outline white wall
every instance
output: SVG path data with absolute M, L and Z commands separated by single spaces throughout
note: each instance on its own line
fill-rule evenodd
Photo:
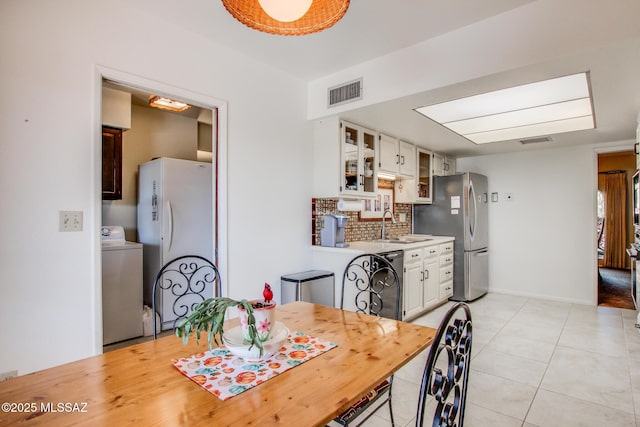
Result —
M 637 16 L 640 12 L 640 2 L 633 0 L 617 0 L 613 2 L 589 1 L 586 8 L 584 0 L 537 0 L 517 8 L 372 60 L 364 62 L 310 82 L 307 115 L 311 120 L 433 89 L 558 58 L 587 48 L 605 45 L 638 34 Z M 327 107 L 327 88 L 363 77 L 363 99 L 331 108 Z M 554 71 L 558 75 L 573 73 L 575 69 L 570 68 Z M 566 26 L 566 18 L 583 25 Z
M 593 145 L 571 148 L 551 149 L 457 159 L 457 170 L 477 172 L 488 176 L 489 191 L 499 193 L 499 203 L 489 203 L 490 291 L 500 292 L 586 304 L 596 304 L 596 259 L 595 240 L 597 176 L 596 157 Z M 513 193 L 513 201 L 505 201 L 505 193 Z
M 229 238 L 228 248 L 221 248 L 228 260 L 228 272 L 223 279 L 232 297 L 259 297 L 264 281 L 277 284 L 282 274 L 310 267 L 309 232 L 311 185 L 311 128 L 305 118 L 306 84 L 153 16 L 140 7 L 131 6 L 125 1 L 98 2 L 92 1 L 3 0 L 0 4 L 0 90 L 0 137 L 0 233 L 0 259 L 3 274 L 0 283 L 0 321 L 5 326 L 0 338 L 0 372 L 17 369 L 21 374 L 89 356 L 100 351 L 100 321 L 96 311 L 99 306 L 100 249 L 98 231 L 100 225 L 99 100 L 101 91 L 96 79 L 98 65 L 228 101 L 227 189 L 229 202 L 221 208 L 229 222 L 221 224 Z M 58 233 L 58 210 L 79 210 L 84 212 L 84 231 L 73 233 Z

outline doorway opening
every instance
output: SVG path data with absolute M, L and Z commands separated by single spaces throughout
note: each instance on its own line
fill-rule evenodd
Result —
M 201 219 L 208 223 L 199 230 L 208 229 L 212 233 L 199 233 L 211 236 L 201 249 L 187 252 L 203 256 L 213 261 L 221 272 L 226 270 L 226 257 L 218 258 L 218 248 L 226 245 L 226 235 L 218 233 L 221 221 L 226 221 L 225 217 L 220 218 L 218 206 L 226 200 L 226 191 L 218 191 L 226 185 L 226 165 L 219 163 L 218 158 L 225 158 L 226 146 L 223 142 L 227 132 L 224 123 L 226 116 L 226 103 L 215 99 L 115 71 L 99 69 L 102 96 L 100 100 L 103 113 L 108 107 L 104 104 L 109 101 L 105 92 L 114 91 L 128 96 L 129 127 L 121 128 L 121 159 L 120 163 L 122 184 L 119 195 L 112 192 L 98 201 L 101 226 L 123 226 L 126 242 L 141 242 L 138 221 L 138 202 L 140 198 L 140 190 L 139 166 L 159 158 L 179 159 L 175 161 L 198 163 L 198 167 L 209 165 L 211 179 L 200 193 L 208 200 L 209 214 Z M 97 293 L 102 295 L 102 303 L 96 301 L 96 352 L 106 351 L 148 339 L 142 332 L 125 332 L 126 338 L 115 340 L 112 334 L 107 341 L 109 307 L 104 304 L 113 304 L 104 296 L 108 289 L 105 277 L 114 274 L 105 263 L 103 250 L 97 277 Z M 155 95 L 183 101 L 192 107 L 183 112 L 176 112 L 152 108 L 149 104 L 150 98 Z M 146 277 L 134 280 L 141 293 L 153 280 Z M 139 326 L 143 323 L 143 308 L 141 304 L 136 308 Z M 120 127 L 101 122 L 104 142 L 104 125 L 111 129 Z M 98 150 L 98 165 L 103 158 L 104 146 Z M 120 314 L 117 321 L 122 322 L 122 305 L 117 310 Z M 223 289 L 215 289 L 215 294 L 223 294 Z M 145 244 L 144 257 L 146 262 L 148 252 Z M 193 192 L 186 188 L 182 193 Z M 176 227 L 172 220 L 172 231 Z
M 632 208 L 632 179 L 636 165 L 635 155 L 633 151 L 598 153 L 598 179 L 596 239 L 597 243 L 598 265 L 598 305 L 631 309 L 635 309 L 632 294 L 632 286 L 633 276 L 631 271 L 632 263 L 627 251 L 634 239 Z

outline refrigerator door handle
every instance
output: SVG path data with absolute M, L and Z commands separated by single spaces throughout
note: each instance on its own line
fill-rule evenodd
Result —
M 483 251 L 478 252 L 474 255 L 479 256 L 488 256 L 489 252 L 488 250 L 485 250 Z
M 172 244 L 173 240 L 173 215 L 171 203 L 170 201 L 167 202 L 168 212 L 168 232 L 169 240 L 168 251 L 172 250 L 171 249 Z
M 477 207 L 475 195 L 475 191 L 473 186 L 473 182 L 469 182 L 469 192 L 468 197 L 470 205 L 469 214 L 471 214 L 471 210 L 473 210 L 473 218 L 469 218 L 469 229 L 471 241 L 473 241 L 475 233 L 477 217 Z

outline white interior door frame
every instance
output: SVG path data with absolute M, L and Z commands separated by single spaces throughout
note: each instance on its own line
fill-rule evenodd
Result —
M 227 283 L 225 279 L 228 275 L 228 214 L 227 209 L 228 189 L 228 103 L 224 100 L 129 73 L 96 64 L 94 86 L 94 114 L 93 173 L 94 202 L 92 224 L 102 224 L 101 194 L 102 190 L 101 162 L 102 154 L 102 85 L 104 79 L 159 95 L 182 100 L 196 106 L 217 111 L 217 136 L 215 126 L 212 135 L 216 147 L 217 175 L 214 171 L 213 178 L 214 182 L 213 207 L 214 216 L 217 220 L 214 233 L 217 237 L 216 253 L 217 265 L 222 281 L 222 295 L 228 295 Z M 92 242 L 94 273 L 93 281 L 94 321 L 95 338 L 94 345 L 96 354 L 102 353 L 102 277 L 101 254 L 101 244 L 99 233 L 95 232 L 91 236 Z
M 597 221 L 597 202 L 598 180 L 598 155 L 605 153 L 620 152 L 634 150 L 634 141 L 616 141 L 618 142 L 594 145 L 593 150 L 592 160 L 594 175 L 593 173 L 592 183 L 594 190 L 594 201 L 592 210 L 592 214 L 594 219 L 594 225 Z M 591 247 L 593 251 L 594 267 L 594 279 L 592 296 L 592 305 L 598 307 L 598 268 L 597 237 L 595 232 L 591 233 L 593 241 Z

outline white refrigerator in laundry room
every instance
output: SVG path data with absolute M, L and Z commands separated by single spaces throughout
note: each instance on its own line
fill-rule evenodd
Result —
M 137 220 L 139 240 L 143 245 L 143 261 L 144 303 L 151 307 L 153 282 L 160 269 L 169 261 L 182 255 L 199 255 L 214 262 L 214 221 L 212 179 L 212 163 L 170 158 L 159 158 L 139 165 Z M 173 312 L 173 301 L 166 292 L 157 299 L 157 309 L 162 314 L 162 330 L 173 328 L 176 316 Z M 211 289 L 206 291 L 211 297 L 216 290 Z

